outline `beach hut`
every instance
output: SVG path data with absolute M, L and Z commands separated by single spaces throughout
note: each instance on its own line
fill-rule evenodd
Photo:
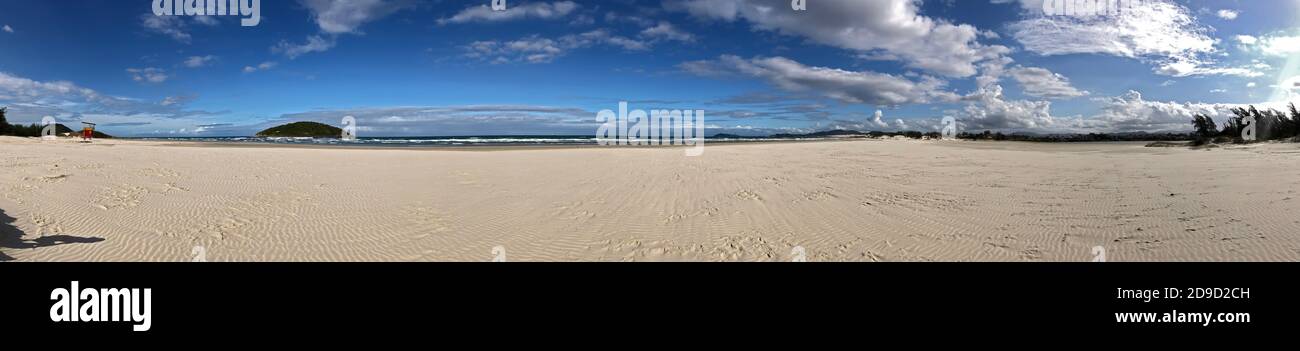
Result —
M 83 142 L 90 142 L 93 138 L 94 132 L 96 124 L 94 123 L 86 122 L 82 122 L 83 127 L 82 134 Z

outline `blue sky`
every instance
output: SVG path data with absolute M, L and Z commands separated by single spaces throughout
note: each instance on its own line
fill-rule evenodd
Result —
M 65 124 L 83 120 L 99 123 L 101 130 L 121 136 L 242 136 L 286 121 L 311 120 L 338 125 L 343 116 L 356 116 L 361 137 L 508 134 L 593 134 L 596 112 L 628 100 L 633 108 L 704 109 L 710 133 L 761 134 L 847 128 L 865 130 L 935 130 L 943 117 L 957 117 L 963 129 L 1039 132 L 1186 131 L 1192 113 L 1220 115 L 1243 103 L 1279 107 L 1299 99 L 1300 1 L 1146 1 L 1122 14 L 1086 17 L 1045 15 L 1042 0 L 892 0 L 858 1 L 808 0 L 807 11 L 793 11 L 788 0 L 508 1 L 504 13 L 489 10 L 489 0 L 439 1 L 395 0 L 263 0 L 258 26 L 241 26 L 239 16 L 155 16 L 152 0 L 0 1 L 0 106 L 8 106 L 10 122 L 31 123 L 52 115 Z

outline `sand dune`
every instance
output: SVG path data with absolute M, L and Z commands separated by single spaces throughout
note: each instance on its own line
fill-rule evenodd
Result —
M 101 141 L 91 144 L 0 137 L 0 258 L 22 261 L 190 261 L 200 254 L 208 261 L 490 261 L 500 246 L 507 261 L 787 261 L 804 254 L 808 261 L 1089 261 L 1094 246 L 1104 246 L 1109 261 L 1297 261 L 1300 251 L 1300 146 L 1277 144 L 1201 151 L 1178 148 L 1147 148 L 1135 143 L 1057 144 L 895 141 L 856 141 L 707 146 L 703 157 L 684 157 L 680 149 L 595 148 L 479 151 L 257 147 L 189 147 L 142 141 Z

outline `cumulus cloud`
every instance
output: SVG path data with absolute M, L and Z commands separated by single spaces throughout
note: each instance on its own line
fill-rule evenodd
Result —
M 1100 105 L 1097 112 L 1089 116 L 1054 116 L 1051 111 L 1051 103 L 1047 101 L 1009 100 L 1002 96 L 1001 87 L 995 85 L 967 96 L 968 105 L 964 109 L 955 112 L 963 130 L 974 132 L 984 130 L 1022 131 L 1055 133 L 1126 132 L 1187 132 L 1191 130 L 1190 122 L 1195 114 L 1203 114 L 1219 120 L 1231 114 L 1231 108 L 1243 107 L 1248 104 L 1231 104 L 1145 100 L 1140 92 L 1130 91 L 1120 96 L 1100 97 L 1092 99 Z M 1261 108 L 1286 108 L 1284 103 L 1254 103 Z
M 1185 131 L 1190 130 L 1190 122 L 1195 114 L 1203 114 L 1218 119 L 1230 114 L 1230 109 L 1240 105 L 1179 102 L 1148 101 L 1144 99 L 1141 93 L 1133 90 L 1123 95 L 1099 100 L 1103 103 L 1099 114 L 1092 119 L 1104 123 L 1110 130 L 1123 131 Z
M 1023 87 L 1025 94 L 1036 97 L 1058 99 L 1071 98 L 1088 95 L 1089 92 L 1079 90 L 1073 87 L 1067 78 L 1059 74 L 1054 73 L 1047 69 L 1034 67 L 1016 67 L 1009 72 L 1012 78 L 1018 82 Z
M 3 27 L 0 27 L 0 31 L 1 30 L 7 33 L 14 33 L 15 31 L 13 28 L 8 25 L 4 25 Z
M 1008 57 L 1001 57 L 999 58 L 990 60 L 980 63 L 979 67 L 981 74 L 975 78 L 976 87 L 987 87 L 998 83 L 1006 73 L 1006 67 L 1015 61 Z
M 1043 129 L 1056 127 L 1056 120 L 1050 113 L 1051 103 L 1047 101 L 1011 100 L 1004 99 L 1002 87 L 998 85 L 992 85 L 980 89 L 964 98 L 969 102 L 961 111 L 959 119 L 963 128 L 975 129 L 1016 130 Z
M 1159 74 L 1178 77 L 1209 75 L 1231 75 L 1253 77 L 1263 74 L 1247 67 L 1221 67 L 1211 58 L 1220 52 L 1216 47 L 1217 40 L 1208 35 L 1213 30 L 1200 24 L 1187 8 L 1168 0 L 1141 1 L 1132 9 L 1117 15 L 1082 17 L 1072 16 L 1045 16 L 1042 11 L 1025 10 L 1027 18 L 1009 25 L 1014 37 L 1027 51 L 1047 56 L 1077 54 L 1101 54 L 1141 60 L 1155 66 L 1154 71 Z M 1031 6 L 1027 0 L 1024 4 L 1028 10 Z
M 906 130 L 908 127 L 907 123 L 904 120 L 900 119 L 896 119 L 894 125 L 895 129 L 902 130 Z
M 146 83 L 161 83 L 170 78 L 166 71 L 162 69 L 153 67 L 149 67 L 147 68 L 130 68 L 126 70 L 131 76 L 134 81 Z
M 872 123 L 878 127 L 883 128 L 890 126 L 887 122 L 883 121 L 883 111 L 879 110 L 876 110 L 873 116 L 874 116 Z
M 506 11 L 494 11 L 485 4 L 467 8 L 449 18 L 442 18 L 437 21 L 440 25 L 479 22 L 495 22 L 528 19 L 529 18 L 546 20 L 562 18 L 574 12 L 580 6 L 572 1 L 561 1 L 552 3 L 539 2 L 507 7 Z
M 865 53 L 865 57 L 902 62 L 905 66 L 953 77 L 967 77 L 975 74 L 977 62 L 1005 55 L 1010 49 L 1000 46 L 986 46 L 977 42 L 981 31 L 972 26 L 954 24 L 919 14 L 918 0 L 846 1 L 820 2 L 804 11 L 791 11 L 787 0 L 678 0 L 668 3 L 668 8 L 687 12 L 698 18 L 730 22 L 744 20 L 756 29 L 803 37 L 817 43 Z
M 823 67 L 808 66 L 784 57 L 744 59 L 736 56 L 725 55 L 716 60 L 693 61 L 680 64 L 679 68 L 697 75 L 709 77 L 737 75 L 762 79 L 781 89 L 794 92 L 811 92 L 843 102 L 890 106 L 938 101 L 956 101 L 959 97 L 943 90 L 947 82 L 931 77 L 921 77 L 915 80 L 900 76 L 868 71 L 852 71 Z

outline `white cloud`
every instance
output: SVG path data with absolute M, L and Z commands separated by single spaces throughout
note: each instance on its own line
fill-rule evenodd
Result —
M 161 83 L 166 81 L 169 77 L 165 70 L 159 68 L 150 67 L 146 68 L 132 68 L 125 70 L 131 74 L 133 80 L 137 82 L 150 83 Z
M 205 56 L 192 56 L 187 58 L 182 64 L 186 67 L 193 68 L 197 68 L 206 66 L 214 62 L 217 58 L 211 55 L 207 55 Z
M 169 96 L 159 103 L 162 106 L 171 106 L 185 104 L 195 100 L 195 96 Z
M 1013 79 L 1020 83 L 1024 89 L 1025 94 L 1036 97 L 1057 99 L 1066 98 L 1071 98 L 1088 95 L 1089 92 L 1076 89 L 1072 86 L 1067 78 L 1059 74 L 1054 73 L 1046 69 L 1034 67 L 1016 67 L 1009 72 Z
M 960 96 L 942 90 L 947 82 L 931 77 L 922 77 L 916 81 L 900 76 L 867 71 L 849 71 L 832 68 L 808 66 L 784 57 L 756 58 L 747 60 L 736 56 L 725 55 L 716 60 L 685 62 L 678 67 L 688 72 L 703 76 L 715 76 L 738 75 L 763 79 L 780 89 L 796 92 L 813 92 L 829 98 L 848 103 L 858 103 L 885 106 L 925 103 L 937 101 L 956 101 Z
M 216 16 L 207 15 L 209 16 L 194 16 L 195 22 L 203 25 L 210 26 L 216 26 L 220 24 L 220 23 Z
M 960 113 L 959 119 L 962 128 L 973 130 L 994 129 L 1000 130 L 1007 129 L 1014 129 L 1019 130 L 1049 128 L 1055 126 L 1056 121 L 1050 112 L 1051 103 L 1047 101 L 1010 100 L 1004 99 L 1001 86 L 994 85 L 982 88 L 976 92 L 964 98 L 970 103 Z
M 620 23 L 631 23 L 641 27 L 649 27 L 655 25 L 656 21 L 637 15 L 625 15 L 614 12 L 607 12 L 604 17 L 605 22 L 613 24 Z
M 976 83 L 976 87 L 987 87 L 1000 82 L 1006 71 L 1006 67 L 1015 61 L 1008 57 L 999 57 L 999 58 L 983 62 L 979 64 L 979 68 L 982 73 L 975 79 Z
M 1043 0 L 991 0 L 990 2 L 994 4 L 1004 4 L 1016 2 L 1020 3 L 1024 11 L 1035 11 L 1041 13 L 1043 10 Z
M 47 82 L 42 82 L 12 75 L 4 72 L 0 72 L 0 100 L 15 102 L 34 102 L 43 97 L 54 96 L 72 96 L 89 100 L 94 100 L 104 97 L 92 90 L 80 87 L 70 82 L 65 81 Z
M 185 17 L 181 16 L 158 16 L 151 13 L 142 16 L 142 26 L 151 31 L 166 35 L 179 42 L 187 44 L 191 42 L 192 37 L 185 29 L 186 25 L 184 21 Z
M 512 41 L 505 42 L 495 41 L 476 41 L 464 47 L 467 57 L 498 63 L 520 62 L 537 63 L 547 63 L 566 53 L 566 49 L 561 48 L 558 42 L 552 39 L 534 36 Z
M 1238 18 L 1239 12 L 1234 10 L 1226 9 L 1221 9 L 1216 14 L 1219 18 L 1227 20 L 1234 20 Z
M 1237 40 L 1248 49 L 1257 51 L 1262 54 L 1279 57 L 1289 57 L 1300 52 L 1300 35 L 1290 35 L 1279 33 L 1262 37 L 1238 36 Z
M 1257 86 L 1257 83 L 1253 82 L 1249 82 L 1247 85 L 1248 88 L 1253 88 Z
M 378 0 L 301 0 L 302 4 L 311 12 L 311 16 L 323 33 L 333 34 L 356 33 L 361 25 L 383 18 L 409 6 L 409 1 L 399 0 L 394 1 Z
M 875 110 L 874 117 L 872 121 L 877 127 L 883 128 L 888 127 L 888 123 L 883 120 L 883 111 L 879 110 Z
M 539 2 L 513 6 L 508 6 L 505 11 L 493 11 L 488 5 L 480 5 L 467 8 L 449 18 L 444 18 L 437 21 L 440 25 L 476 22 L 493 22 L 519 20 L 530 18 L 548 20 L 562 18 L 574 12 L 579 6 L 571 1 L 561 1 L 552 3 Z
M 1190 122 L 1195 114 L 1203 114 L 1218 119 L 1230 113 L 1230 109 L 1238 105 L 1220 104 L 1167 102 L 1155 101 L 1150 101 L 1143 99 L 1142 94 L 1136 91 L 1131 91 L 1121 96 L 1098 100 L 1104 103 L 1099 113 L 1093 120 L 1103 123 L 1111 130 L 1124 131 L 1140 130 L 1149 131 L 1187 131 L 1191 128 Z
M 464 47 L 466 57 L 494 63 L 509 63 L 513 62 L 536 63 L 549 63 L 573 50 L 592 47 L 598 45 L 605 45 L 618 47 L 630 51 L 642 51 L 650 49 L 650 44 L 642 41 L 614 35 L 603 29 L 599 29 L 579 34 L 571 34 L 554 39 L 541 37 L 535 35 L 512 41 L 476 41 Z
M 1210 93 L 1219 93 L 1219 94 L 1229 92 L 1225 89 L 1221 89 L 1221 88 L 1219 89 L 1214 89 L 1210 90 Z
M 243 68 L 243 73 L 252 73 L 260 71 L 264 71 L 269 70 L 273 68 L 278 65 L 276 62 L 272 62 L 268 61 L 269 62 L 264 62 L 259 64 L 255 66 L 247 66 Z
M 641 31 L 641 36 L 645 36 L 649 38 L 675 40 L 678 42 L 694 42 L 695 36 L 679 29 L 671 23 L 660 21 L 659 24 Z
M 311 35 L 306 38 L 304 43 L 298 44 L 291 43 L 282 40 L 271 48 L 272 52 L 282 54 L 292 59 L 308 53 L 328 51 L 336 45 L 338 36 L 344 34 L 363 34 L 359 28 L 367 23 L 381 19 L 401 10 L 412 6 L 412 2 L 408 0 L 299 0 L 309 11 L 311 17 L 324 35 Z
M 322 52 L 327 51 L 336 45 L 336 39 L 332 36 L 327 38 L 317 35 L 308 36 L 306 42 L 299 44 L 293 44 L 283 40 L 272 48 L 272 52 L 282 54 L 291 59 L 295 59 L 300 56 L 308 53 L 317 52 Z
M 651 38 L 673 40 L 685 42 L 691 42 L 695 41 L 695 37 L 692 34 L 682 31 L 666 21 L 661 21 L 656 26 L 645 29 L 640 33 L 642 36 Z
M 8 25 L 4 25 L 3 27 L 0 27 L 0 30 L 2 30 L 7 33 L 13 33 L 15 32 L 13 28 Z
M 186 110 L 185 105 L 193 98 L 170 98 L 156 103 L 135 99 L 108 95 L 65 81 L 43 82 L 0 72 L 0 103 L 8 107 L 10 123 L 30 123 L 38 121 L 45 116 L 54 116 L 61 124 L 84 120 L 97 122 L 110 133 L 125 127 L 147 125 L 192 125 L 194 119 L 212 116 L 210 112 Z
M 908 126 L 904 120 L 900 119 L 896 119 L 895 122 L 895 128 L 899 130 L 904 130 L 908 128 Z
M 1277 96 L 1281 101 L 1294 101 L 1300 98 L 1300 76 L 1294 76 L 1284 80 L 1274 87 L 1278 91 Z
M 1186 9 L 1176 4 L 1154 1 L 1148 5 L 1122 15 L 1085 18 L 1065 16 L 1048 16 L 1037 14 L 1011 25 L 1014 35 L 1029 51 L 1044 55 L 1061 55 L 1087 53 L 1112 55 L 1131 58 L 1146 56 L 1179 57 L 1214 52 L 1214 40 L 1205 34 L 1207 30 L 1199 25 Z
M 192 36 L 189 31 L 190 27 L 195 24 L 211 27 L 219 25 L 220 23 L 216 16 L 157 16 L 152 13 L 148 13 L 140 16 L 141 26 L 148 31 L 164 35 L 184 44 L 190 44 L 192 40 Z
M 1164 63 L 1155 69 L 1155 73 L 1168 76 L 1177 77 L 1199 76 L 1206 75 L 1227 75 L 1245 77 L 1257 77 L 1265 75 L 1258 70 L 1247 67 L 1206 67 L 1203 62 L 1194 60 L 1188 61 L 1180 61 L 1182 60 Z
M 966 108 L 958 112 L 961 128 L 966 131 L 999 130 L 1078 133 L 1101 132 L 1190 132 L 1192 116 L 1202 113 L 1218 120 L 1230 114 L 1230 108 L 1244 106 L 1240 104 L 1216 104 L 1185 102 L 1147 101 L 1139 92 L 1131 91 L 1123 95 L 1093 99 L 1101 104 L 1099 111 L 1090 117 L 1074 116 L 1052 116 L 1050 102 L 1042 101 L 1006 100 L 1002 98 L 1000 87 L 994 86 L 968 96 L 970 103 Z
M 614 35 L 604 29 L 599 29 L 576 35 L 569 35 L 559 38 L 568 46 L 577 48 L 584 47 L 588 47 L 597 44 L 603 44 L 615 46 L 631 51 L 641 51 L 650 49 L 650 44 L 637 40 Z
M 1220 52 L 1215 45 L 1219 42 L 1208 34 L 1213 30 L 1200 24 L 1187 8 L 1168 0 L 1136 1 L 1137 6 L 1118 15 L 1083 17 L 1061 16 L 1045 16 L 1042 11 L 1024 11 L 1028 18 L 1009 25 L 1014 36 L 1027 51 L 1047 56 L 1077 54 L 1101 54 L 1141 60 L 1156 65 L 1154 71 L 1159 74 L 1180 77 L 1202 75 L 1232 75 L 1252 77 L 1262 74 L 1249 68 L 1218 67 L 1212 58 Z
M 957 25 L 918 14 L 920 1 L 908 0 L 847 1 L 818 2 L 806 11 L 789 11 L 789 0 L 676 0 L 667 4 L 670 9 L 686 11 L 696 17 L 730 22 L 744 19 L 757 29 L 804 37 L 821 44 L 866 53 L 870 57 L 900 61 L 908 67 L 954 77 L 966 77 L 976 74 L 976 62 L 998 57 L 1010 51 L 1003 46 L 986 46 L 976 42 L 982 31 L 970 25 Z

